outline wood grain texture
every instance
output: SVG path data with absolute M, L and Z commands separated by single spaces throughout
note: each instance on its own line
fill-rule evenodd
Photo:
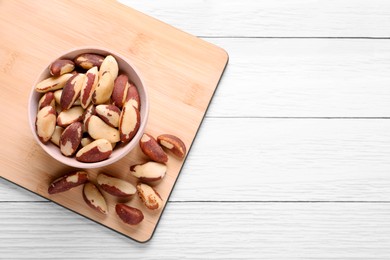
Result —
M 388 174 L 390 167 L 388 156 L 390 152 L 390 121 L 381 119 L 356 119 L 352 120 L 332 119 L 265 119 L 249 118 L 245 119 L 229 118 L 206 118 L 180 176 L 170 199 L 174 201 L 339 201 L 389 201 L 390 195 Z M 26 200 L 24 192 L 19 195 L 19 191 L 11 192 L 8 188 L 0 189 L 0 201 Z M 27 199 L 42 200 L 34 196 Z
M 208 0 L 200 1 L 194 0 L 179 2 L 171 0 L 161 2 L 156 0 L 144 2 L 133 0 L 120 0 L 120 2 L 126 4 L 183 30 L 199 36 L 218 37 L 319 37 L 389 37 L 390 20 L 387 18 L 390 14 L 390 3 L 385 0 L 366 1 L 362 0 L 336 0 L 326 1 L 304 0 L 281 0 L 271 1 L 265 0 L 255 1 L 251 0 L 235 1 L 228 1 Z
M 97 259 L 131 259 L 135 258 L 150 259 L 284 259 L 387 259 L 390 252 L 388 245 L 388 235 L 390 231 L 390 204 L 386 203 L 367 204 L 363 203 L 194 203 L 170 203 L 161 221 L 161 227 L 156 231 L 154 239 L 145 244 L 135 243 L 113 232 L 49 203 L 7 203 L 7 208 L 0 207 L 0 255 L 12 259 L 51 259 L 55 256 L 61 259 Z
M 117 218 L 114 210 L 116 201 L 109 199 L 109 215 L 104 217 L 90 210 L 82 199 L 81 186 L 63 194 L 49 196 L 47 192 L 48 185 L 55 179 L 72 169 L 60 164 L 46 154 L 33 139 L 27 120 L 27 98 L 35 79 L 43 68 L 67 49 L 85 45 L 105 46 L 131 60 L 140 73 L 149 95 L 150 109 L 148 121 L 145 131 L 154 136 L 164 133 L 177 135 L 190 147 L 228 59 L 226 52 L 218 47 L 174 28 L 136 11 L 114 2 L 104 1 L 67 1 L 36 2 L 22 1 L 0 2 L 1 27 L 0 56 L 4 62 L 1 73 L 2 94 L 1 99 L 1 109 L 5 115 L 2 121 L 8 124 L 1 131 L 3 141 L 0 153 L 2 160 L 2 171 L 0 176 L 18 184 L 36 193 L 46 197 L 68 208 L 142 242 L 149 239 L 154 230 L 162 211 L 154 212 L 144 211 L 145 219 L 139 226 L 126 226 Z M 129 166 L 147 161 L 138 146 L 127 156 L 116 163 L 106 167 L 88 171 L 93 182 L 96 174 L 103 171 L 136 184 L 137 180 L 129 175 Z M 184 161 L 172 157 L 167 164 L 169 169 L 164 180 L 155 186 L 165 202 L 167 200 Z M 142 203 L 136 198 L 131 200 L 131 205 L 137 208 L 142 208 Z M 24 10 L 29 10 L 33 15 L 27 15 Z M 52 10 L 56 10 L 56 16 L 52 15 Z

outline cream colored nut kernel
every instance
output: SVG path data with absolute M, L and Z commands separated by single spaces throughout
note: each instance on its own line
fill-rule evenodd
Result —
M 121 142 L 126 143 L 128 142 L 134 137 L 138 130 L 140 125 L 140 114 L 138 110 L 130 103 L 132 102 L 126 102 L 122 109 L 122 110 L 119 121 L 119 126 L 120 138 Z
M 59 89 L 59 90 L 54 91 L 54 96 L 56 104 L 58 104 L 59 106 L 60 102 L 63 89 Z
M 50 91 L 52 91 L 63 88 L 70 77 L 74 76 L 70 73 L 66 73 L 58 77 L 51 77 L 44 80 L 40 82 L 35 86 L 35 90 L 38 92 L 43 93 Z
M 65 127 L 73 123 L 81 120 L 84 112 L 84 109 L 80 106 L 77 106 L 73 107 L 68 110 L 63 111 L 59 113 L 57 120 L 57 124 L 60 126 Z
M 134 176 L 143 182 L 152 182 L 160 180 L 166 175 L 167 167 L 165 164 L 150 161 L 143 164 L 140 164 L 134 165 L 130 167 L 130 171 L 132 174 Z
M 93 91 L 92 98 L 92 102 L 95 104 L 103 104 L 110 100 L 114 85 L 114 78 L 111 74 L 111 73 L 107 71 L 101 75 L 99 78 L 99 80 L 94 92 Z
M 81 139 L 81 146 L 84 147 L 89 144 L 93 142 L 94 140 L 93 138 L 89 137 L 85 137 Z
M 119 131 L 115 128 L 112 127 L 108 125 L 101 119 L 97 116 L 93 115 L 87 120 L 86 125 L 88 132 L 91 137 L 95 139 L 105 139 L 112 143 L 118 142 L 120 139 Z
M 119 124 L 119 120 L 121 112 L 121 110 L 117 107 L 114 105 L 100 105 L 96 106 L 96 115 L 100 117 L 103 121 L 109 125 L 109 126 L 117 128 Z
M 88 206 L 89 206 L 93 209 L 103 214 L 107 214 L 108 211 L 107 204 L 103 196 L 95 185 L 89 182 L 87 182 L 84 186 L 83 193 L 83 197 Z
M 88 181 L 88 174 L 84 171 L 75 171 L 66 174 L 60 177 L 55 180 L 49 185 L 48 192 L 49 194 L 53 194 L 63 192 L 75 187 L 76 187 Z
M 81 89 L 80 97 L 82 108 L 87 108 L 91 102 L 92 100 L 92 96 L 95 90 L 98 83 L 98 68 L 95 66 L 88 70 L 85 75 L 86 75 L 86 79 Z
M 74 75 L 69 79 L 64 87 L 61 95 L 60 104 L 62 110 L 66 110 L 71 108 L 76 100 L 79 98 L 80 93 L 82 85 L 83 85 L 86 78 L 85 74 L 83 74 L 79 73 Z
M 55 145 L 59 147 L 60 145 L 60 139 L 62 134 L 64 130 L 65 129 L 59 126 L 56 126 L 53 134 L 51 137 L 50 141 L 55 144 Z
M 49 66 L 49 68 L 50 74 L 54 76 L 59 76 L 73 71 L 75 67 L 75 65 L 73 62 L 73 61 L 65 59 L 59 59 L 55 61 Z
M 116 60 L 112 55 L 107 55 L 109 56 L 106 56 L 101 65 L 99 71 L 99 78 L 101 78 L 102 77 L 104 73 L 109 72 L 114 80 L 117 78 L 119 70 L 118 64 Z
M 79 122 L 75 122 L 65 128 L 60 138 L 60 150 L 63 155 L 68 156 L 72 156 L 76 151 L 80 144 L 82 136 L 82 124 Z
M 155 210 L 162 208 L 163 204 L 163 200 L 159 194 L 155 189 L 148 185 L 143 183 L 139 183 L 138 185 L 137 183 L 137 188 L 138 194 L 140 198 L 148 209 Z
M 36 132 L 39 139 L 44 143 L 48 142 L 53 134 L 55 129 L 56 123 L 56 112 L 53 107 L 49 106 L 48 106 L 41 108 L 37 114 L 36 119 Z
M 104 139 L 98 139 L 87 145 L 79 150 L 76 155 L 76 160 L 89 163 L 102 161 L 106 159 L 111 155 L 112 151 L 112 146 L 110 142 Z
M 130 183 L 121 179 L 117 178 L 114 177 L 107 174 L 99 174 L 97 177 L 97 182 L 102 189 L 103 190 L 108 193 L 114 196 L 121 197 L 128 197 L 136 193 L 136 188 Z

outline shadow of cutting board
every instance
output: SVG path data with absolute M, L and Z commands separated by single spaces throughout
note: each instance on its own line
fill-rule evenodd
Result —
M 151 238 L 162 212 L 152 212 L 144 207 L 136 195 L 127 203 L 142 210 L 146 218 L 137 226 L 126 225 L 116 216 L 114 208 L 117 201 L 109 195 L 105 194 L 109 207 L 109 215 L 101 216 L 86 205 L 82 198 L 82 187 L 78 187 L 64 193 L 53 195 L 47 193 L 48 183 L 72 169 L 57 162 L 45 153 L 34 140 L 28 125 L 27 110 L 28 97 L 33 83 L 42 69 L 55 57 L 67 50 L 75 47 L 89 45 L 99 46 L 111 49 L 130 59 L 142 74 L 150 97 L 150 113 L 146 131 L 154 136 L 164 133 L 174 134 L 182 138 L 188 148 L 192 143 L 211 99 L 228 60 L 227 53 L 222 49 L 132 9 L 112 1 L 0 1 L 0 75 L 1 89 L 0 93 L 1 121 L 1 177 L 55 202 L 71 210 L 140 242 L 145 242 Z M 130 174 L 129 165 L 148 161 L 137 147 L 128 156 L 116 163 L 107 167 L 87 171 L 93 181 L 99 172 L 106 172 L 135 184 L 136 180 Z M 184 162 L 169 155 L 167 176 L 155 186 L 166 203 Z

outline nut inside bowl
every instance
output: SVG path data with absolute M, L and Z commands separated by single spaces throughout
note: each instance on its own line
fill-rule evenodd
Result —
M 67 157 L 62 154 L 59 147 L 54 144 L 50 141 L 46 143 L 41 142 L 37 134 L 35 124 L 38 111 L 38 103 L 43 94 L 36 91 L 35 88 L 38 83 L 47 78 L 51 77 L 49 69 L 50 64 L 41 72 L 33 86 L 29 97 L 28 110 L 29 124 L 35 139 L 43 149 L 48 154 L 61 163 L 77 168 L 96 168 L 106 166 L 115 162 L 127 155 L 138 143 L 144 131 L 147 122 L 149 110 L 149 103 L 145 85 L 142 80 L 142 77 L 133 64 L 121 55 L 111 50 L 98 47 L 80 47 L 68 51 L 52 60 L 53 62 L 59 59 L 67 59 L 72 60 L 82 54 L 89 53 L 98 54 L 103 56 L 112 55 L 117 61 L 119 69 L 119 74 L 117 75 L 123 74 L 127 75 L 130 82 L 134 83 L 138 91 L 140 100 L 140 124 L 137 132 L 130 142 L 123 144 L 119 142 L 113 150 L 109 158 L 102 161 L 87 163 L 76 160 L 75 156 Z

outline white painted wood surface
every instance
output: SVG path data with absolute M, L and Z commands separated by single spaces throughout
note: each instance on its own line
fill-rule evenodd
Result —
M 142 257 L 148 259 L 390 259 L 390 228 L 390 126 L 388 113 L 390 106 L 390 41 L 390 31 L 390 1 L 367 1 L 342 0 L 338 1 L 281 0 L 275 1 L 220 1 L 214 0 L 194 1 L 139 1 L 127 0 L 121 2 L 190 33 L 200 36 L 226 49 L 230 56 L 229 64 L 154 236 L 149 243 L 139 244 L 7 182 L 0 179 L 0 259 L 129 259 Z

